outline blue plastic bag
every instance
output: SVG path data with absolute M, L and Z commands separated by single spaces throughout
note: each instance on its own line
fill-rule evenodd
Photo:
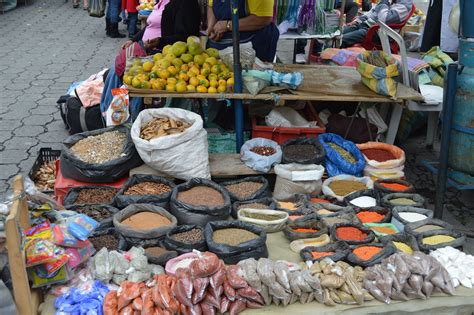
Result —
M 86 292 L 74 288 L 67 293 L 60 296 L 56 299 L 54 304 L 56 311 L 56 315 L 64 315 L 68 314 L 75 315 L 90 315 L 95 314 L 102 315 L 103 313 L 102 307 L 104 299 L 109 290 L 106 285 L 105 285 L 99 281 L 95 281 L 90 291 Z
M 67 219 L 67 226 L 68 232 L 72 234 L 76 238 L 80 240 L 85 241 L 93 231 L 99 224 L 98 222 L 84 214 L 80 214 Z
M 363 175 L 363 171 L 365 166 L 365 160 L 361 152 L 353 142 L 343 139 L 340 135 L 329 133 L 325 133 L 318 136 L 318 139 L 326 151 L 326 155 L 325 164 L 328 175 L 330 177 L 342 174 L 347 174 L 357 176 L 359 177 Z M 347 151 L 356 159 L 356 163 L 352 164 L 348 162 L 327 143 L 331 143 L 331 142 L 341 147 Z

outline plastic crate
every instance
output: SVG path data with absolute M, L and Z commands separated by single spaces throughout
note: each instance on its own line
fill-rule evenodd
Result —
M 272 127 L 273 126 L 259 125 L 257 124 L 257 120 L 255 116 L 251 116 L 252 126 L 252 138 L 264 138 L 273 140 L 279 144 L 283 144 L 287 140 L 305 136 L 306 137 L 317 137 L 318 135 L 327 132 L 324 123 L 320 119 L 316 112 L 310 107 L 306 105 L 305 111 L 305 115 L 302 116 L 311 121 L 317 121 L 319 127 L 313 128 Z
M 38 171 L 41 166 L 46 162 L 54 161 L 59 159 L 61 154 L 61 150 L 54 150 L 50 148 L 40 148 L 39 152 L 38 150 L 38 155 L 28 175 L 33 181 L 34 177 L 34 173 Z M 55 191 L 53 190 L 42 190 L 43 193 L 52 193 Z
M 57 202 L 62 205 L 64 200 L 65 196 L 71 188 L 82 186 L 107 186 L 116 188 L 120 189 L 129 177 L 125 177 L 113 183 L 103 183 L 83 182 L 77 181 L 72 179 L 66 178 L 61 173 L 59 160 L 57 160 L 56 163 L 57 174 L 56 179 L 54 191 Z

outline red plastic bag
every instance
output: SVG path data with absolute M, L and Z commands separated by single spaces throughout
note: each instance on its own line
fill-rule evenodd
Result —
M 203 314 L 202 309 L 200 304 L 196 304 L 198 305 L 193 305 L 187 309 L 189 309 L 189 314 L 194 315 L 201 315 Z
M 131 305 L 128 305 L 124 307 L 119 311 L 119 315 L 133 315 L 134 313 L 134 311 Z
M 263 305 L 264 304 L 264 300 L 263 299 L 257 291 L 253 288 L 249 286 L 248 287 L 239 289 L 238 288 L 237 293 L 239 296 L 255 302 Z
M 205 303 L 201 303 L 202 314 L 205 315 L 215 315 L 216 313 L 216 311 L 214 307 L 210 305 Z
M 219 259 L 214 253 L 208 252 L 203 253 L 199 254 L 199 259 L 194 261 L 190 265 L 191 275 L 195 278 L 202 278 L 207 277 L 215 273 L 218 269 L 221 263 Z
M 256 302 L 250 301 L 246 301 L 246 308 L 253 309 L 259 309 L 264 307 L 265 306 Z
M 154 315 L 154 305 L 155 307 L 152 297 L 152 289 L 147 289 L 141 293 L 142 303 L 142 308 L 141 315 Z
M 104 315 L 117 315 L 118 313 L 118 302 L 117 291 L 113 290 L 114 291 L 109 291 L 106 295 L 104 299 L 103 306 L 103 311 Z
M 223 284 L 226 277 L 226 274 L 225 267 L 223 266 L 217 270 L 210 278 L 210 283 L 211 287 L 215 289 Z
M 248 285 L 244 278 L 238 274 L 241 274 L 242 272 L 239 266 L 235 265 L 232 265 L 227 267 L 227 271 L 226 276 L 227 274 L 227 279 L 232 288 L 237 289 L 244 288 L 248 286 Z
M 220 308 L 220 300 L 221 300 L 220 296 L 218 297 L 213 296 L 211 293 L 207 293 L 204 298 L 201 304 L 207 304 L 212 306 L 218 309 Z
M 222 314 L 226 313 L 229 309 L 231 301 L 228 298 L 224 297 L 221 300 L 220 306 L 219 310 L 221 314 Z
M 231 302 L 229 309 L 229 311 L 230 315 L 233 315 L 238 314 L 246 309 L 246 302 L 240 299 L 235 300 L 237 301 Z
M 197 278 L 193 280 L 193 286 L 194 292 L 192 296 L 192 302 L 193 304 L 197 304 L 204 299 L 206 292 L 206 290 L 210 281 L 209 278 Z
M 144 285 L 144 283 L 133 282 L 129 281 L 126 281 L 122 282 L 121 286 L 118 292 L 118 309 L 119 311 L 123 308 L 131 303 L 134 299 L 140 295 L 141 291 L 141 289 Z
M 235 300 L 237 294 L 235 290 L 230 285 L 227 280 L 223 283 L 224 293 L 228 300 L 233 301 Z
M 143 307 L 143 302 L 141 297 L 138 297 L 134 299 L 132 305 L 133 309 L 138 311 L 142 311 Z

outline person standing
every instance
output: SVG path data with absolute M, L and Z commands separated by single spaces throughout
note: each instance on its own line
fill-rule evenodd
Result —
M 106 35 L 112 38 L 124 38 L 125 36 L 126 35 L 120 33 L 118 29 L 119 17 L 121 10 L 121 1 L 119 0 L 107 0 L 106 21 Z
M 125 10 L 127 14 L 127 22 L 128 26 L 127 28 L 128 32 L 128 36 L 129 38 L 133 38 L 137 32 L 137 28 L 138 14 L 137 6 L 139 5 L 139 1 L 137 0 L 122 0 L 122 10 Z
M 73 0 L 73 8 L 78 8 L 80 4 L 80 0 Z M 88 10 L 88 0 L 83 0 L 83 10 Z

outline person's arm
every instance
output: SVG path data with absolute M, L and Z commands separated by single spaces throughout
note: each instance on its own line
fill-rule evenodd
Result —
M 243 18 L 239 19 L 239 26 L 238 31 L 256 31 L 272 23 L 273 18 L 265 16 L 258 16 L 251 14 Z M 213 32 L 215 36 L 210 38 L 218 42 L 226 32 L 232 30 L 232 20 L 224 20 L 222 21 L 217 21 L 213 28 Z
M 217 20 L 214 14 L 213 10 L 211 6 L 208 6 L 207 9 L 207 25 L 208 23 L 207 30 L 208 36 L 212 33 L 214 25 L 216 24 Z
M 197 0 L 190 1 L 188 0 L 172 0 L 174 1 L 178 1 L 182 2 L 177 5 L 177 12 L 174 23 L 174 30 L 173 34 L 166 36 L 161 37 L 157 48 L 160 49 L 169 44 L 172 44 L 178 41 L 182 41 L 186 42 L 187 37 L 194 35 L 197 36 L 199 35 L 200 18 L 200 8 Z
M 412 4 L 410 0 L 404 1 L 399 1 L 391 5 L 391 7 L 387 0 L 385 0 L 378 4 L 379 9 L 377 13 L 377 20 L 389 24 L 399 24 L 403 22 L 409 15 L 413 4 Z

